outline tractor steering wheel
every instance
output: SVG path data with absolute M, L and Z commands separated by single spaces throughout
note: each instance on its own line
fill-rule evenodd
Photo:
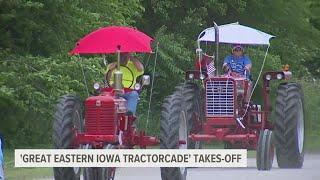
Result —
M 124 72 L 123 73 L 122 83 L 123 82 L 128 82 L 130 85 L 127 87 L 125 88 L 131 88 L 133 86 L 134 80 L 134 75 L 131 69 L 126 66 L 121 65 L 120 67 L 120 71 Z M 112 86 L 114 83 L 114 73 L 116 69 L 116 68 L 112 70 L 109 70 L 106 74 L 105 78 L 106 82 L 109 87 L 113 87 Z
M 239 73 L 231 71 L 229 71 L 228 74 L 229 76 L 237 78 L 244 77 L 244 76 Z

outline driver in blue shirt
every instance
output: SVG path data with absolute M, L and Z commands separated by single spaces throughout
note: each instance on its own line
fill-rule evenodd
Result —
M 250 72 L 252 65 L 250 58 L 248 56 L 244 55 L 244 48 L 240 45 L 234 45 L 232 49 L 232 55 L 229 55 L 224 59 L 223 68 L 224 69 L 226 73 L 227 72 L 231 71 L 232 74 L 237 76 L 249 78 L 250 76 Z

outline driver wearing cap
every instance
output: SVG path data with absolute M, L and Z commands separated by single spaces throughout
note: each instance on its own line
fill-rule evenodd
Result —
M 234 45 L 232 49 L 232 55 L 228 55 L 224 60 L 223 69 L 227 72 L 231 71 L 232 75 L 238 76 L 245 77 L 249 79 L 251 67 L 252 67 L 251 61 L 249 57 L 245 55 L 244 54 L 244 48 L 240 45 Z
M 144 68 L 142 64 L 138 59 L 134 57 L 129 53 L 121 53 L 120 64 L 121 66 L 125 66 L 128 70 L 123 70 L 123 82 L 122 80 L 123 87 L 133 89 L 133 90 L 122 95 L 122 97 L 126 99 L 127 101 L 128 108 L 127 115 L 135 115 L 137 107 L 139 96 L 138 92 L 134 90 L 134 85 L 136 82 L 137 77 L 143 74 L 144 72 Z M 115 69 L 117 65 L 117 63 L 115 62 L 108 65 L 107 72 Z M 133 80 L 131 82 L 130 78 L 131 79 Z

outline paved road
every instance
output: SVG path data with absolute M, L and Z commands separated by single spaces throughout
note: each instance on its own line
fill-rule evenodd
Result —
M 187 180 L 320 180 L 320 154 L 306 154 L 305 157 L 304 165 L 302 169 L 279 169 L 275 158 L 271 171 L 258 171 L 256 168 L 256 163 L 255 158 L 248 158 L 248 168 L 192 168 L 188 169 L 188 173 Z M 161 180 L 160 172 L 160 168 L 117 168 L 115 180 Z
M 194 168 L 188 169 L 188 173 L 187 180 L 252 180 L 320 180 L 320 154 L 306 154 L 305 157 L 304 165 L 302 169 L 279 169 L 277 165 L 276 159 L 274 160 L 273 167 L 270 171 L 258 171 L 256 168 L 256 163 L 255 158 L 248 158 L 248 168 Z M 133 180 L 137 179 L 142 180 L 161 180 L 159 168 L 119 168 L 117 170 L 115 180 Z

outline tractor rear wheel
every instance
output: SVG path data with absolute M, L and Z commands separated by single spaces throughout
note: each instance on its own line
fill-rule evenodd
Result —
M 199 133 L 201 130 L 201 125 L 204 119 L 204 108 L 203 110 L 204 104 L 203 105 L 204 101 L 203 102 L 204 95 L 203 91 L 199 88 L 197 84 L 188 82 L 179 85 L 174 89 L 177 90 L 173 93 L 179 95 L 182 97 L 182 111 L 185 115 L 187 123 L 188 133 L 188 135 L 194 133 Z M 189 139 L 188 142 L 188 149 L 201 149 L 202 147 L 202 142 L 200 141 L 193 141 Z
M 61 96 L 56 107 L 56 111 L 54 115 L 53 128 L 53 142 L 54 148 L 59 149 L 78 148 L 80 147 L 73 147 L 74 135 L 74 131 L 83 132 L 83 110 L 82 105 L 77 97 L 71 95 Z M 66 179 L 71 180 L 80 180 L 80 168 L 60 167 L 54 167 L 54 176 L 55 180 L 62 180 Z
M 196 84 L 187 82 L 177 86 L 173 94 L 165 99 L 163 106 L 161 124 L 160 145 L 161 149 L 199 149 L 203 146 L 200 141 L 191 141 L 188 136 L 192 133 L 199 133 L 201 129 L 201 124 L 204 116 L 203 113 L 201 97 L 203 97 L 200 89 Z M 161 168 L 161 174 L 162 180 L 169 180 L 173 179 L 178 180 L 182 180 L 186 179 L 187 172 L 187 168 L 183 167 L 180 168 L 176 167 L 171 168 Z M 185 143 L 180 145 L 179 141 L 183 141 Z
M 187 133 L 187 125 L 186 121 L 185 114 L 182 113 L 181 108 L 182 99 L 180 95 L 174 94 L 175 95 L 168 96 L 165 100 L 163 105 L 162 114 L 162 118 L 160 124 L 160 149 L 187 149 L 187 144 L 188 140 Z M 186 168 L 172 167 L 161 167 L 161 176 L 162 180 L 185 180 L 187 171 Z M 184 140 L 186 144 L 179 144 L 179 140 Z
M 304 108 L 303 93 L 300 86 L 295 83 L 280 84 L 277 91 L 276 106 L 275 129 L 276 151 L 277 160 L 279 168 L 301 168 L 303 164 L 304 158 Z
M 256 158 L 257 165 L 257 169 L 260 170 L 270 170 L 272 167 L 274 156 L 274 146 L 272 142 L 272 131 L 267 129 L 266 129 L 262 131 L 261 131 L 259 136 L 258 143 Z

